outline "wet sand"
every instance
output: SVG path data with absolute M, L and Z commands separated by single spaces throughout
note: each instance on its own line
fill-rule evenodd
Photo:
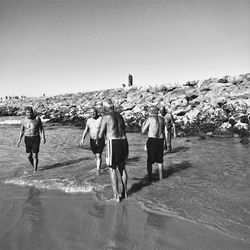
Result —
M 219 249 L 250 249 L 249 232 L 249 199 L 247 193 L 249 189 L 248 174 L 244 160 L 234 157 L 239 167 L 235 171 L 225 155 L 224 164 L 211 158 L 209 150 L 210 146 L 224 147 L 225 143 L 195 139 L 178 138 L 174 143 L 175 153 L 164 156 L 166 164 L 164 172 L 164 178 L 160 183 L 155 172 L 153 184 L 149 185 L 144 181 L 146 170 L 145 164 L 146 156 L 143 147 L 147 137 L 136 134 L 129 134 L 130 154 L 127 166 L 128 177 L 129 198 L 119 203 L 107 203 L 112 195 L 108 173 L 104 168 L 99 178 L 95 174 L 95 168 L 91 151 L 87 140 L 83 150 L 78 146 L 82 132 L 80 129 L 61 126 L 46 126 L 47 144 L 41 146 L 39 171 L 33 175 L 27 161 L 23 145 L 18 149 L 14 147 L 18 134 L 18 127 L 1 127 L 0 131 L 2 140 L 0 148 L 1 157 L 0 164 L 0 190 L 0 249 L 118 249 Z M 240 148 L 235 144 L 236 149 L 248 152 L 249 148 Z M 202 157 L 203 151 L 206 151 L 206 161 Z M 200 162 L 201 158 L 205 166 L 203 170 Z M 200 148 L 199 154 L 193 154 Z M 218 176 L 217 169 L 222 175 Z
M 62 192 L 40 190 L 32 187 L 27 188 L 4 184 L 6 185 L 1 185 L 1 204 L 0 208 L 1 216 L 0 245 L 1 249 L 37 250 L 42 249 L 144 249 L 198 249 L 205 249 L 209 250 L 214 249 L 237 250 L 244 249 L 249 249 L 250 244 L 230 237 L 216 230 L 210 228 L 201 224 L 175 218 L 145 211 L 128 200 L 120 203 L 108 204 L 96 199 L 90 194 L 86 195 L 74 194 L 66 194 Z

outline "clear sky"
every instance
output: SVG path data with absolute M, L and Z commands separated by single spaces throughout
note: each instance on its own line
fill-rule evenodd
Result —
M 64 0 L 0 0 L 0 96 L 13 95 L 39 96 L 43 94 L 50 95 L 120 87 L 128 82 L 128 74 L 132 74 L 134 78 L 134 85 L 159 85 L 171 82 L 201 79 L 246 73 L 250 72 L 250 0 L 167 0 L 163 1 L 151 0 L 136 0 L 132 1 L 124 0 Z

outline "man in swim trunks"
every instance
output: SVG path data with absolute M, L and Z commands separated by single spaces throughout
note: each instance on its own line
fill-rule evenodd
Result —
M 173 116 L 170 112 L 167 112 L 165 106 L 161 106 L 160 109 L 160 113 L 162 117 L 164 117 L 167 129 L 166 140 L 166 148 L 170 154 L 172 151 L 172 137 L 173 135 L 175 139 L 176 137 L 176 133 L 175 122 Z
M 91 113 L 92 117 L 87 120 L 85 130 L 84 130 L 80 144 L 80 146 L 83 146 L 85 137 L 89 132 L 90 142 L 90 146 L 92 151 L 95 156 L 96 165 L 97 169 L 97 175 L 101 174 L 100 173 L 100 169 L 102 162 L 102 155 L 103 149 L 105 145 L 105 141 L 104 137 L 98 139 L 98 145 L 97 142 L 98 130 L 99 132 L 102 117 L 98 114 L 98 112 L 96 108 L 92 108 L 94 109 L 91 109 Z
M 145 122 L 142 127 L 142 133 L 146 133 L 148 130 L 148 138 L 146 146 L 147 148 L 147 156 L 148 154 L 147 163 L 147 169 L 148 177 L 149 181 L 152 181 L 152 164 L 157 163 L 158 163 L 159 175 L 159 179 L 162 180 L 163 162 L 164 143 L 166 140 L 166 135 L 167 131 L 164 119 L 163 117 L 158 115 L 159 110 L 156 106 L 152 106 L 149 110 L 149 116 Z
M 127 174 L 125 166 L 129 151 L 128 143 L 125 130 L 125 123 L 123 118 L 118 112 L 114 111 L 114 106 L 111 100 L 109 100 L 105 102 L 104 101 L 103 105 L 106 111 L 102 119 L 99 134 L 99 138 L 102 138 L 105 134 L 106 140 L 106 163 L 110 170 L 110 177 L 113 190 L 114 198 L 115 201 L 120 201 L 118 186 L 118 181 L 116 169 L 118 168 L 119 172 L 120 172 L 121 180 L 123 188 L 121 198 L 127 198 Z
M 25 117 L 21 122 L 20 134 L 19 139 L 17 143 L 18 148 L 20 144 L 23 137 L 25 135 L 24 140 L 26 147 L 26 152 L 28 156 L 28 159 L 33 168 L 34 171 L 37 171 L 38 167 L 38 156 L 40 145 L 40 139 L 41 141 L 40 133 L 43 139 L 43 143 L 46 143 L 45 134 L 43 126 L 40 118 L 34 114 L 32 107 L 26 107 L 25 110 Z

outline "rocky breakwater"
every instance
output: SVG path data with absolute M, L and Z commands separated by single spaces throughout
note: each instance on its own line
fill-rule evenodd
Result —
M 129 131 L 139 131 L 143 122 L 146 119 L 148 107 L 155 105 L 165 105 L 168 110 L 173 114 L 176 122 L 177 132 L 179 136 L 197 135 L 220 136 L 238 136 L 243 137 L 250 134 L 250 74 L 243 74 L 238 76 L 226 76 L 222 78 L 212 78 L 204 80 L 199 80 L 189 81 L 185 83 L 174 83 L 157 86 L 137 87 L 132 86 L 118 89 L 113 89 L 62 95 L 50 97 L 43 97 L 19 99 L 4 101 L 0 102 L 0 115 L 24 115 L 24 106 L 31 105 L 42 118 L 50 119 L 50 122 L 59 122 L 63 124 L 72 124 L 84 127 L 85 122 L 89 115 L 90 108 L 97 105 L 102 111 L 102 102 L 108 99 L 112 99 L 117 109 L 124 117 Z

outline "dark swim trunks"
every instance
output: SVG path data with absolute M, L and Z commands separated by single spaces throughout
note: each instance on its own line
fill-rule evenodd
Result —
M 93 153 L 94 154 L 102 154 L 105 144 L 105 140 L 106 139 L 102 138 L 98 140 L 99 144 L 98 146 L 96 143 L 96 139 L 91 139 L 90 137 L 90 146 Z
M 128 142 L 127 139 L 112 139 L 107 141 L 106 152 L 106 162 L 107 166 L 112 167 L 110 168 L 116 169 L 116 166 L 123 163 L 125 168 L 125 163 L 127 159 L 129 152 Z
M 26 153 L 32 153 L 30 152 L 37 153 L 39 152 L 40 142 L 40 136 L 25 136 L 24 140 L 26 147 Z
M 152 164 L 155 163 L 163 163 L 163 159 L 164 145 L 164 138 L 148 138 L 147 145 L 147 151 L 148 157 L 147 161 Z

